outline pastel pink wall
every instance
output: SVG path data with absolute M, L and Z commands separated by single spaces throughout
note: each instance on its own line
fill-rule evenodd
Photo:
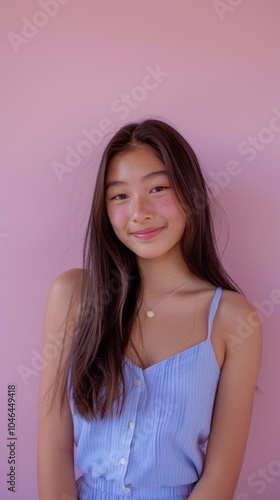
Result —
M 2 99 L 0 227 L 1 277 L 1 456 L 0 499 L 37 500 L 36 469 L 36 444 L 38 389 L 41 360 L 43 314 L 49 286 L 54 277 L 67 268 L 81 265 L 81 248 L 84 226 L 98 162 L 104 143 L 126 121 L 152 116 L 169 120 L 187 137 L 195 149 L 215 193 L 225 209 L 230 224 L 230 236 L 224 259 L 226 266 L 251 301 L 264 302 L 264 354 L 258 385 L 263 392 L 256 395 L 251 429 L 244 464 L 234 500 L 280 500 L 280 435 L 279 360 L 280 350 L 279 321 L 280 317 L 279 284 L 279 217 L 280 87 L 279 30 L 280 0 L 175 0 L 110 1 L 70 0 L 1 0 L 1 70 Z M 17 490 L 14 495 L 7 490 L 7 384 L 16 384 Z M 226 240 L 222 230 L 220 245 Z M 87 137 L 92 129 L 91 142 Z

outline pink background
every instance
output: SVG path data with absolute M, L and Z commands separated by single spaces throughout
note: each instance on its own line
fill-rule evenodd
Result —
M 124 122 L 151 116 L 166 119 L 183 133 L 193 146 L 229 220 L 230 234 L 223 260 L 229 271 L 251 301 L 266 302 L 267 311 L 264 317 L 264 354 L 258 385 L 262 392 L 256 395 L 252 423 L 244 463 L 234 500 L 280 500 L 280 464 L 279 331 L 280 305 L 271 301 L 271 293 L 279 287 L 279 207 L 280 85 L 279 32 L 280 0 L 229 0 L 219 3 L 208 0 L 99 1 L 81 0 L 2 1 L 1 30 L 2 103 L 0 215 L 1 294 L 1 453 L 0 499 L 36 500 L 38 496 L 36 478 L 36 441 L 38 393 L 43 316 L 49 285 L 56 275 L 70 267 L 81 266 L 81 243 L 98 161 L 105 142 Z M 7 492 L 7 384 L 16 384 L 17 404 L 17 493 Z M 84 142 L 90 129 L 98 129 L 92 137 L 96 144 Z M 221 249 L 226 239 L 223 229 L 219 240 Z M 257 137 L 255 146 L 249 145 L 250 136 Z M 157 67 L 157 78 L 150 75 Z M 121 103 L 128 96 L 130 104 Z

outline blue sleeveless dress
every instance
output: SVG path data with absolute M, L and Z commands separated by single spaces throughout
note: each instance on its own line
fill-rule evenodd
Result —
M 87 421 L 78 414 L 71 398 L 71 389 L 69 396 L 74 428 L 74 438 L 76 446 L 75 462 L 82 475 L 77 481 L 78 500 L 125 500 L 131 498 L 139 500 L 166 499 L 186 500 L 202 474 L 215 397 L 220 376 L 220 368 L 217 362 L 211 340 L 212 323 L 221 297 L 222 289 L 217 287 L 212 300 L 208 320 L 208 332 L 206 340 L 153 365 L 143 370 L 125 357 L 123 361 L 127 392 L 127 396 L 121 416 L 110 415 L 104 420 Z

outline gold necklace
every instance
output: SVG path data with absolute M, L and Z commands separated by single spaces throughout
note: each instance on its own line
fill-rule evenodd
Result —
M 146 314 L 148 318 L 153 318 L 155 315 L 155 309 L 158 307 L 170 297 L 185 287 L 192 281 L 195 276 L 194 274 L 189 281 L 182 286 L 177 289 L 170 294 L 164 299 L 157 304 L 157 305 L 152 308 L 151 308 L 146 304 L 144 300 L 143 301 L 143 302 L 148 309 L 145 313 Z

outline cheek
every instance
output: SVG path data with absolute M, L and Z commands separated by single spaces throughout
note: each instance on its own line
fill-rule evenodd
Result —
M 126 209 L 123 207 L 118 207 L 116 210 L 116 207 L 110 207 L 112 208 L 107 208 L 107 211 L 109 219 L 113 228 L 117 230 L 117 229 L 121 229 L 125 225 L 127 218 Z
M 181 219 L 185 221 L 186 220 L 186 216 L 183 210 L 177 200 L 174 196 L 170 196 L 157 201 L 157 210 L 163 215 L 170 218 L 177 218 Z

